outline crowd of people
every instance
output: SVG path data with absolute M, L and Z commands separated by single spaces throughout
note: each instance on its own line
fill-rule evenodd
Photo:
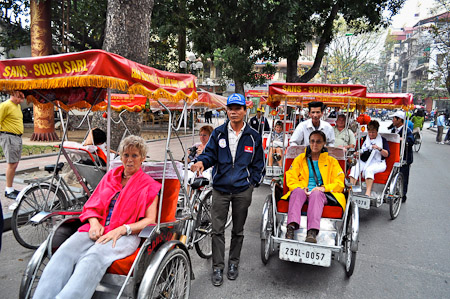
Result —
M 45 269 L 36 291 L 35 298 L 51 298 L 58 296 L 70 298 L 91 296 L 103 274 L 111 263 L 134 252 L 139 244 L 138 233 L 149 224 L 155 223 L 156 217 L 158 193 L 161 185 L 143 172 L 141 166 L 146 156 L 146 147 L 142 138 L 130 135 L 122 141 L 119 152 L 123 166 L 111 170 L 107 173 L 83 208 L 81 220 L 85 224 L 61 246 Z M 265 156 L 261 134 L 272 129 L 261 107 L 247 124 L 245 120 L 247 110 L 245 98 L 240 94 L 232 94 L 227 99 L 227 121 L 214 129 L 211 125 L 203 125 L 199 131 L 200 142 L 194 144 L 188 151 L 188 161 L 192 172 L 202 173 L 205 169 L 212 168 L 213 201 L 212 206 L 212 268 L 211 281 L 214 286 L 222 285 L 225 268 L 228 280 L 236 280 L 239 274 L 240 256 L 244 238 L 244 228 L 254 189 L 260 185 L 265 174 Z M 289 145 L 305 145 L 305 151 L 295 158 L 290 169 L 285 174 L 289 191 L 284 197 L 289 199 L 289 206 L 286 239 L 293 239 L 295 230 L 299 229 L 302 206 L 308 201 L 306 242 L 316 243 L 320 228 L 320 220 L 324 206 L 331 200 L 345 208 L 344 185 L 345 173 L 336 159 L 328 155 L 327 147 L 340 147 L 348 151 L 356 150 L 357 142 L 351 121 L 336 108 L 330 115 L 337 120 L 334 127 L 323 119 L 326 108 L 322 102 L 310 102 L 308 106 L 309 118 L 301 117 L 289 141 Z M 380 122 L 362 117 L 361 122 L 367 125 L 368 134 L 361 142 L 358 163 L 351 168 L 349 176 L 351 184 L 356 185 L 360 175 L 366 179 L 366 196 L 373 196 L 371 192 L 375 174 L 386 170 L 386 159 L 390 154 L 388 142 L 379 133 Z M 17 107 L 23 99 L 23 94 L 11 93 L 11 99 L 0 106 L 1 144 L 7 160 L 5 197 L 14 198 L 18 192 L 12 186 L 12 179 L 20 157 L 21 137 L 23 129 Z M 402 136 L 406 128 L 405 162 L 401 168 L 404 178 L 403 202 L 406 200 L 410 167 L 413 161 L 412 146 L 424 125 L 424 115 L 418 111 L 412 118 L 412 130 L 405 125 L 406 113 L 398 110 L 393 116 L 391 132 Z M 288 144 L 281 121 L 276 121 L 269 137 L 268 164 L 282 166 L 283 150 Z M 232 210 L 232 220 L 231 243 L 228 255 L 228 263 L 225 263 L 225 225 L 230 205 Z M 442 120 L 437 118 L 438 138 L 442 138 Z

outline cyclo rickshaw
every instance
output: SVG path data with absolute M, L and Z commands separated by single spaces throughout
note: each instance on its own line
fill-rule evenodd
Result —
M 359 225 L 359 216 L 358 207 L 352 199 L 352 189 L 347 187 L 344 192 L 346 199 L 345 209 L 338 205 L 331 203 L 325 204 L 320 224 L 320 233 L 317 240 L 317 244 L 304 242 L 306 235 L 306 216 L 302 212 L 300 227 L 295 233 L 293 241 L 285 238 L 287 223 L 287 215 L 289 203 L 281 198 L 288 190 L 284 176 L 282 178 L 274 178 L 271 183 L 271 194 L 267 196 L 263 208 L 261 223 L 261 257 L 263 264 L 267 263 L 272 253 L 278 249 L 280 259 L 295 262 L 330 267 L 333 256 L 344 261 L 347 276 L 352 276 L 354 269 L 358 247 Z M 283 103 L 287 107 L 288 103 L 292 105 L 299 105 L 314 101 L 321 101 L 328 105 L 353 106 L 365 102 L 366 87 L 359 85 L 335 85 L 296 83 L 274 83 L 269 86 L 269 105 L 274 108 Z M 283 158 L 283 164 L 284 174 L 290 167 L 292 162 L 297 156 L 305 151 L 306 146 L 288 146 Z M 344 171 L 346 161 L 344 149 L 335 147 L 327 147 L 329 155 L 335 157 Z M 306 203 L 301 211 L 306 212 Z
M 197 97 L 194 75 L 178 74 L 158 70 L 133 62 L 114 54 L 99 50 L 89 50 L 84 52 L 33 58 L 4 60 L 0 62 L 0 91 L 20 90 L 26 94 L 28 100 L 50 103 L 69 111 L 72 107 L 96 109 L 107 106 L 107 136 L 111 137 L 111 88 L 132 94 L 141 94 L 160 103 L 162 99 L 174 102 L 182 100 L 190 102 Z M 94 294 L 94 298 L 189 298 L 190 281 L 194 278 L 189 253 L 182 241 L 182 231 L 185 221 L 191 217 L 187 214 L 176 219 L 176 210 L 181 177 L 178 167 L 174 161 L 167 161 L 173 156 L 169 146 L 172 129 L 171 117 L 169 118 L 168 137 L 166 143 L 164 162 L 157 165 L 148 165 L 151 170 L 162 175 L 154 178 L 162 183 L 162 187 L 159 198 L 157 224 L 146 227 L 139 235 L 142 245 L 130 256 L 114 262 L 103 277 Z M 54 253 L 62 243 L 81 226 L 78 216 L 81 211 L 55 210 L 45 204 L 38 203 L 44 209 L 38 214 L 34 209 L 26 214 L 29 220 L 39 225 L 46 223 L 53 228 L 50 234 L 34 253 L 28 264 L 23 276 L 18 297 L 23 298 L 32 297 L 43 270 Z M 107 138 L 107 162 L 106 167 L 110 167 L 110 138 Z M 52 179 L 48 189 L 58 193 Z M 37 70 L 54 70 L 51 72 L 33 72 Z M 59 168 L 57 164 L 52 167 L 55 172 Z M 56 200 L 46 197 L 44 201 Z M 105 94 L 109 100 L 104 102 Z
M 406 134 L 407 130 L 403 130 L 403 137 L 396 133 L 378 133 L 388 141 L 390 151 L 390 155 L 386 159 L 386 171 L 375 174 L 372 190 L 373 196 L 366 196 L 364 193 L 364 187 L 361 176 L 359 176 L 359 186 L 354 187 L 352 200 L 358 204 L 359 208 L 366 209 L 373 207 L 379 207 L 384 203 L 388 203 L 390 215 L 391 219 L 395 219 L 399 214 L 402 202 L 403 192 L 403 175 L 400 169 L 405 162 L 404 156 L 406 145 Z M 414 107 L 412 94 L 372 94 L 368 93 L 365 107 L 390 109 L 401 108 L 407 111 Z M 366 135 L 367 131 L 365 126 L 360 126 L 357 136 L 357 140 Z M 355 155 L 353 164 L 358 163 L 359 156 Z M 357 141 L 357 149 L 359 149 L 361 143 Z M 407 124 L 408 118 L 406 118 L 404 123 Z

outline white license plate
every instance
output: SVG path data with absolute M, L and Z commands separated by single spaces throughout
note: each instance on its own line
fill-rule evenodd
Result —
M 280 243 L 279 259 L 295 262 L 315 265 L 329 267 L 331 263 L 331 250 L 318 247 L 310 246 L 305 245 L 296 243 Z
M 353 198 L 353 201 L 357 204 L 359 208 L 366 209 L 370 209 L 370 204 L 371 200 L 368 198 L 361 198 L 357 197 L 359 198 Z

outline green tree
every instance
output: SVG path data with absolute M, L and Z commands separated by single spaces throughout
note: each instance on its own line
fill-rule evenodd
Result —
M 285 39 L 292 43 L 291 53 L 282 53 L 282 55 L 292 59 L 298 58 L 299 49 L 303 49 L 305 43 L 311 40 L 311 36 L 315 36 L 318 43 L 318 48 L 313 65 L 307 72 L 302 75 L 295 78 L 294 81 L 299 82 L 308 82 L 319 72 L 322 60 L 326 52 L 327 47 L 334 37 L 335 31 L 333 30 L 334 22 L 338 17 L 342 17 L 352 30 L 356 33 L 368 32 L 372 31 L 380 26 L 387 26 L 391 17 L 397 13 L 402 6 L 405 0 L 376 0 L 372 1 L 358 0 L 351 1 L 341 0 L 324 0 L 312 1 L 301 1 L 300 11 L 294 10 L 292 16 L 289 11 L 285 11 L 285 20 L 274 25 L 274 32 L 281 32 Z M 288 63 L 288 74 L 295 72 L 291 68 L 297 68 L 297 61 Z M 288 31 L 296 24 L 302 34 Z M 303 9 L 309 12 L 307 17 L 300 17 Z M 388 12 L 387 18 L 382 14 L 386 11 Z M 291 4 L 293 8 L 296 4 Z M 314 11 L 309 13 L 312 8 Z
M 434 40 L 432 47 L 433 52 L 436 54 L 434 60 L 434 65 L 430 70 L 432 74 L 432 77 L 435 83 L 435 89 L 445 88 L 450 96 L 450 0 L 436 0 L 436 7 L 431 11 L 436 15 L 437 15 L 435 23 L 431 25 L 429 30 Z
M 30 5 L 29 0 L 23 1 L 0 1 L 0 44 L 3 49 L 2 54 L 9 57 L 9 52 L 20 47 L 21 46 L 30 44 L 30 37 L 29 24 L 22 19 L 29 17 L 29 7 Z
M 269 61 L 272 57 L 267 44 L 267 29 L 275 22 L 272 1 L 235 0 L 231 1 L 211 0 L 193 0 L 188 2 L 188 9 L 195 17 L 192 21 L 192 27 L 189 37 L 193 44 L 193 50 L 212 59 L 216 63 L 223 65 L 224 75 L 229 79 L 233 79 L 235 83 L 235 92 L 244 93 L 244 84 L 249 83 L 254 85 L 266 80 L 265 76 L 271 76 L 274 68 L 269 65 L 263 70 L 266 74 L 262 75 L 254 70 L 254 63 L 260 59 Z M 213 59 L 218 58 L 218 63 Z

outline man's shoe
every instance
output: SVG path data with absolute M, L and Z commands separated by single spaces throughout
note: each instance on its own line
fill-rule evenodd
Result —
M 238 276 L 239 272 L 238 271 L 238 265 L 231 263 L 228 266 L 227 278 L 230 280 L 235 280 Z
M 293 240 L 294 239 L 294 235 L 295 227 L 291 224 L 290 223 L 287 227 L 287 229 L 285 237 L 287 239 Z
M 5 190 L 5 197 L 11 199 L 16 199 L 18 195 L 21 192 L 17 190 L 15 190 L 13 191 L 9 193 L 8 194 Z
M 316 237 L 318 232 L 319 231 L 315 229 L 311 229 L 307 231 L 307 236 L 305 240 L 305 242 L 313 243 L 317 243 Z
M 214 269 L 211 278 L 212 284 L 215 286 L 221 286 L 223 282 L 223 270 L 221 269 Z
M 402 203 L 405 203 L 407 199 L 407 197 L 405 194 L 402 198 Z

